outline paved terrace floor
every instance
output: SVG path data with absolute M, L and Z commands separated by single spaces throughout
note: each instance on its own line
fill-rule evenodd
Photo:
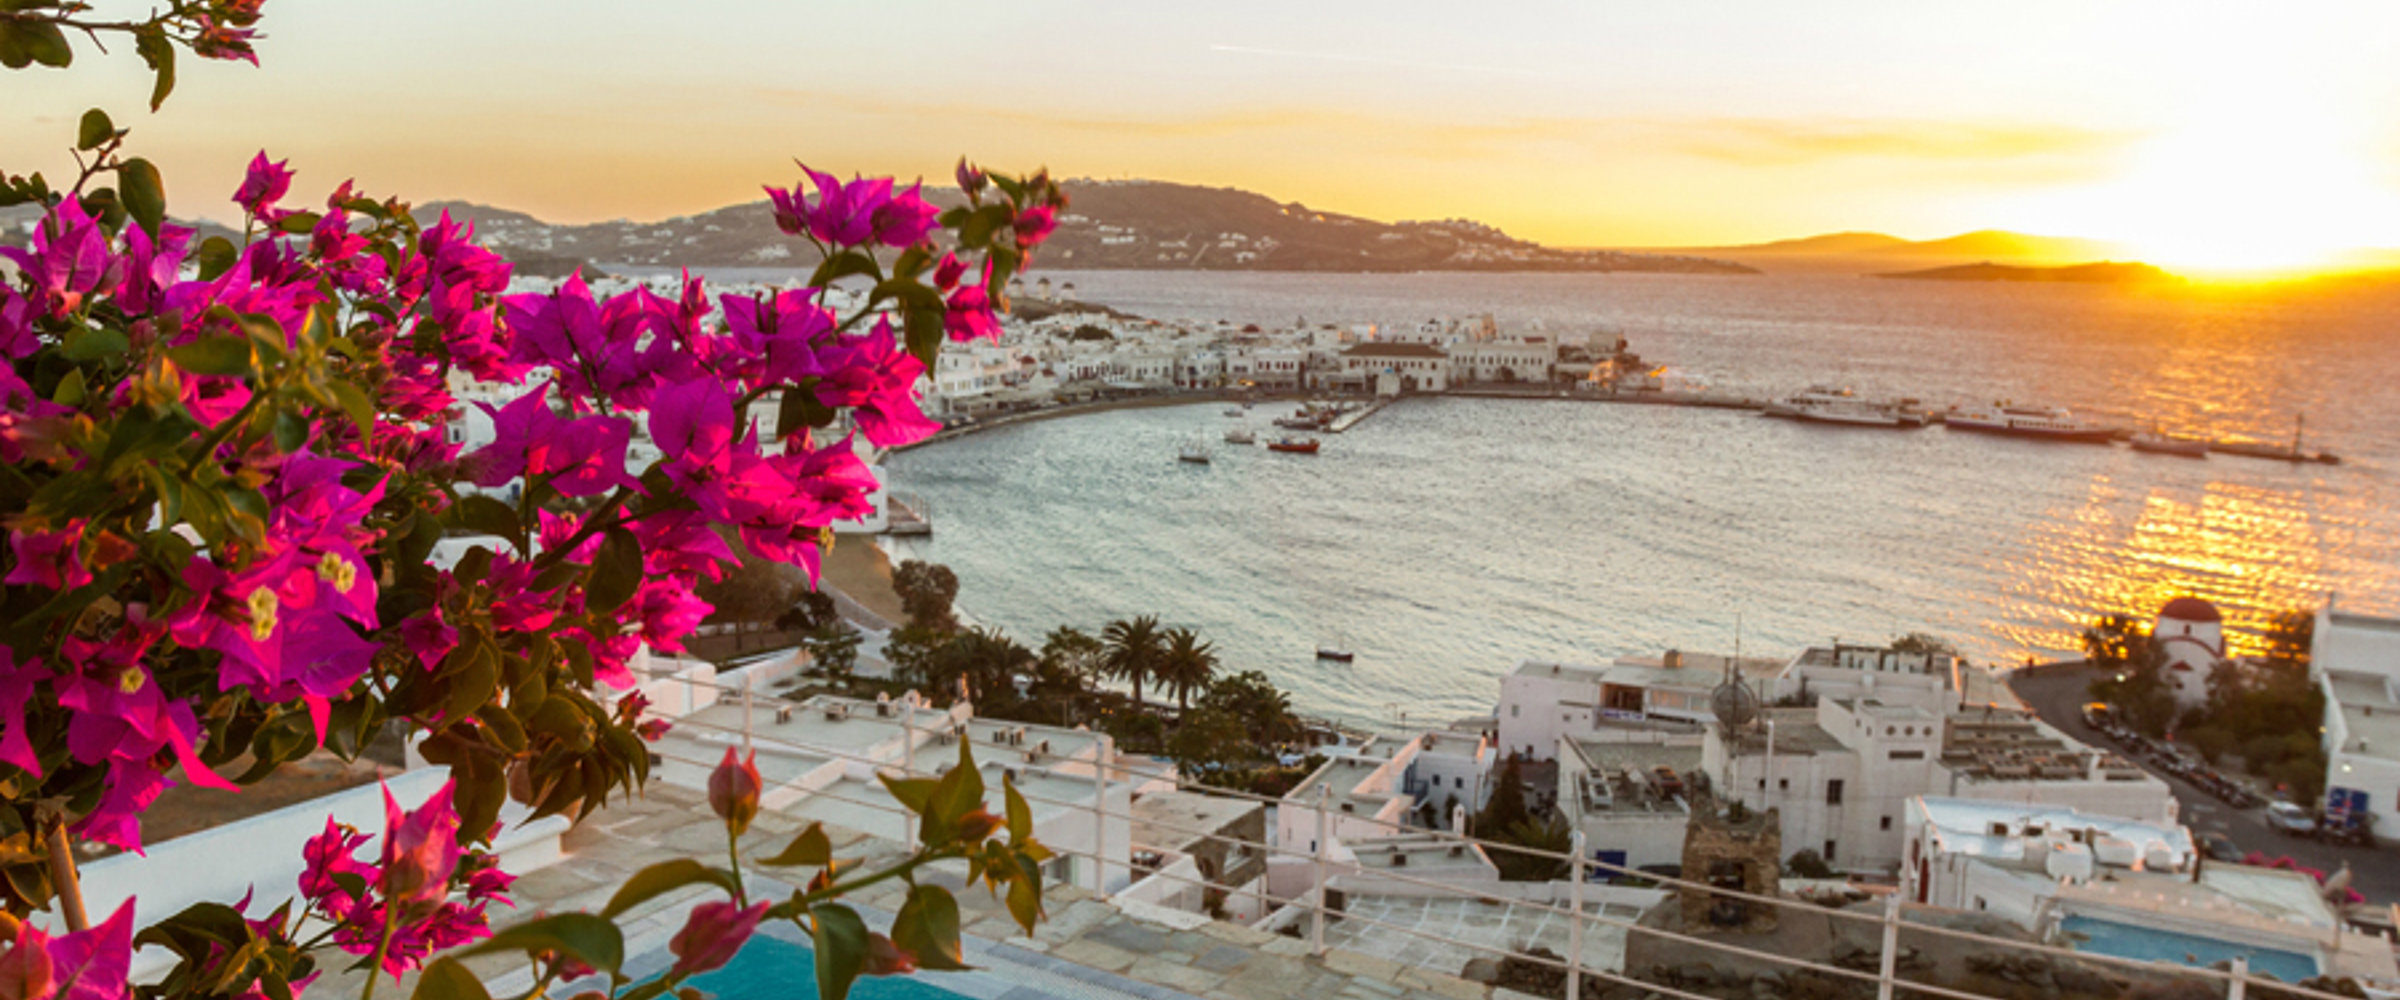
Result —
M 1345 913 L 1364 919 L 1330 923 L 1325 931 L 1328 946 L 1433 972 L 1455 974 L 1472 959 L 1497 957 L 1497 950 L 1529 951 L 1538 946 L 1558 955 L 1570 954 L 1567 916 L 1547 908 L 1452 897 L 1365 896 L 1352 898 L 1344 904 Z M 1622 967 L 1626 932 L 1623 926 L 1592 921 L 1586 924 L 1583 952 L 1585 968 L 1615 970 Z M 1629 923 L 1641 915 L 1630 907 L 1586 903 L 1586 913 L 1614 918 Z
M 1139 916 L 1072 886 L 1054 885 L 1046 893 L 1047 918 L 1030 937 L 1019 932 L 1001 904 L 980 888 L 957 890 L 969 961 L 984 968 L 983 974 L 920 974 L 926 983 L 979 1000 L 1531 1000 L 1521 993 L 1484 986 L 1389 957 L 1424 949 L 1423 940 L 1353 924 L 1349 933 L 1330 937 L 1351 944 L 1312 958 L 1304 941 L 1187 913 L 1146 908 Z M 569 833 L 565 860 L 522 875 L 514 887 L 517 909 L 496 911 L 494 926 L 557 912 L 599 909 L 627 876 L 652 862 L 678 856 L 719 858 L 725 846 L 722 827 L 699 793 L 654 781 L 643 799 L 610 807 Z M 628 972 L 642 973 L 639 957 L 659 954 L 690 908 L 716 894 L 697 888 L 652 900 L 620 918 L 627 931 Z M 789 814 L 763 811 L 741 843 L 746 858 L 777 852 L 803 824 Z M 521 957 L 487 956 L 466 963 L 501 996 L 520 995 L 528 986 Z M 864 858 L 871 866 L 902 855 L 899 845 L 829 828 L 838 856 Z M 905 886 L 888 882 L 851 898 L 879 928 L 900 905 Z M 360 974 L 336 970 L 323 975 L 307 993 L 311 997 L 358 996 Z M 383 983 L 378 994 L 406 998 L 414 989 L 413 975 L 397 989 Z M 964 871 L 925 878 L 957 887 Z M 1557 924 L 1554 936 L 1553 950 L 1564 952 L 1564 927 Z M 1461 948 L 1456 969 L 1477 952 Z M 1443 922 L 1427 914 L 1428 930 Z

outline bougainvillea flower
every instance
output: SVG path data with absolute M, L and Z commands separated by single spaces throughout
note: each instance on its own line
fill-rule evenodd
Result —
M 1047 206 L 1036 206 L 1018 214 L 1013 224 L 1018 244 L 1021 248 L 1031 249 L 1042 243 L 1052 234 L 1056 226 L 1055 210 Z
M 669 941 L 669 950 L 677 957 L 669 975 L 685 976 L 712 971 L 727 964 L 752 935 L 769 906 L 764 900 L 743 909 L 728 901 L 711 901 L 694 906 L 685 925 Z
M 638 487 L 638 481 L 627 471 L 626 460 L 632 426 L 623 418 L 594 415 L 570 419 L 555 415 L 548 403 L 550 384 L 545 384 L 500 408 L 477 404 L 493 419 L 495 442 L 469 456 L 481 464 L 477 484 L 492 488 L 521 477 L 543 477 L 565 497 L 595 496 L 621 487 Z
M 248 165 L 244 180 L 231 199 L 247 213 L 265 222 L 273 223 L 291 214 L 275 206 L 288 193 L 293 173 L 288 167 L 288 160 L 270 162 L 262 149 Z
M 0 583 L 38 586 L 56 590 L 73 589 L 91 583 L 95 577 L 84 564 L 79 551 L 86 521 L 78 518 L 55 531 L 11 530 L 10 544 L 16 563 Z
M 733 834 L 737 836 L 746 831 L 758 812 L 762 780 L 756 765 L 755 750 L 745 759 L 738 758 L 735 748 L 728 746 L 722 760 L 711 773 L 707 785 L 708 801 L 713 811 L 723 819 Z
M 834 315 L 815 301 L 815 290 L 795 290 L 752 297 L 732 295 L 722 297 L 727 329 L 736 344 L 763 363 L 756 376 L 765 382 L 786 383 L 823 373 L 824 369 L 817 357 L 817 346 L 831 341 L 835 325 Z
M 85 213 L 78 198 L 65 198 L 34 230 L 27 248 L 0 246 L 0 258 L 14 262 L 41 299 L 33 303 L 37 313 L 57 318 L 79 310 L 88 296 L 110 292 L 121 281 L 127 264 L 109 251 L 107 236 L 97 220 Z
M 865 960 L 862 970 L 864 974 L 876 976 L 906 974 L 918 969 L 915 955 L 900 947 L 887 936 L 879 932 L 871 932 L 868 937 Z
M 925 240 L 938 225 L 939 209 L 923 200 L 921 183 L 894 195 L 871 214 L 876 239 L 887 246 L 901 248 L 913 246 Z
M 829 373 L 815 387 L 819 401 L 832 408 L 851 408 L 857 428 L 876 446 L 888 447 L 920 441 L 939 430 L 939 424 L 923 415 L 916 401 L 916 384 L 925 370 L 920 360 L 898 348 L 895 334 L 887 318 L 879 318 L 876 328 L 863 335 L 841 337 L 836 361 L 828 364 Z
M 950 340 L 961 342 L 982 338 L 997 342 L 1001 331 L 987 289 L 981 285 L 965 285 L 950 293 L 945 302 L 945 329 Z
M 922 199 L 919 186 L 895 195 L 889 178 L 855 179 L 845 184 L 834 175 L 802 167 L 819 192 L 812 201 L 797 188 L 789 190 L 766 188 L 779 227 L 794 236 L 804 232 L 825 243 L 838 246 L 856 246 L 878 241 L 891 247 L 907 247 L 922 241 L 935 226 L 939 211 Z
M 682 638 L 691 634 L 714 609 L 713 605 L 697 596 L 684 582 L 671 577 L 660 577 L 645 581 L 632 602 L 638 620 L 638 632 L 643 641 L 664 652 L 677 653 L 684 651 Z
M 133 902 L 129 899 L 105 920 L 87 930 L 50 937 L 44 945 L 57 989 L 52 1000 L 123 1000 L 130 995 L 128 980 L 132 950 Z M 21 935 L 20 942 L 29 940 Z
M 55 985 L 55 968 L 47 948 L 47 936 L 29 922 L 19 922 L 15 938 L 0 955 L 0 1000 L 42 1000 L 49 997 Z
M 417 809 L 404 811 L 385 788 L 386 828 L 378 887 L 390 900 L 405 902 L 437 900 L 447 893 L 448 883 L 462 855 L 456 839 L 461 821 L 452 804 L 454 782 L 446 782 Z

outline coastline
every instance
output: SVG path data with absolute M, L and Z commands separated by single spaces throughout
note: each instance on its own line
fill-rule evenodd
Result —
M 1232 390 L 1209 389 L 1179 391 L 1166 394 L 1048 407 L 980 419 L 974 423 L 944 430 L 926 439 L 890 449 L 895 454 L 910 451 L 986 431 L 1060 418 L 1119 410 L 1152 408 L 1225 402 L 1284 402 L 1318 398 L 1325 394 L 1296 391 L 1257 392 L 1248 393 Z

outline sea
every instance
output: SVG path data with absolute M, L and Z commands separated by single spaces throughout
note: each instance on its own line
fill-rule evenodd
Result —
M 2172 596 L 2199 595 L 2223 610 L 2238 649 L 2253 649 L 2272 615 L 2337 599 L 2345 610 L 2399 614 L 2400 285 L 2365 282 L 2227 288 L 1923 282 L 1844 277 L 1587 274 L 1258 274 L 1049 271 L 1082 299 L 1162 321 L 1399 325 L 1489 313 L 1504 331 L 1617 332 L 1646 360 L 1721 391 L 1768 397 L 1823 383 L 1943 404 L 2008 399 L 2056 404 L 2113 424 L 2307 445 L 2338 453 L 2342 465 L 2294 464 L 2222 455 L 2197 459 L 1925 429 L 1898 431 L 1801 425 L 1741 411 L 1537 399 L 1409 398 L 1303 457 L 1221 444 L 1225 403 L 1121 410 L 995 429 L 892 456 L 894 488 L 923 498 L 935 519 L 931 538 L 895 540 L 896 556 L 944 562 L 961 578 L 960 608 L 1036 649 L 1048 630 L 1150 613 L 1212 641 L 1225 670 L 1263 670 L 1305 711 L 1376 729 L 1435 724 L 1491 711 L 1499 677 L 1527 659 L 1593 663 L 1673 649 L 1784 657 L 1811 645 L 1932 633 L 1984 666 L 2075 656 L 2081 630 L 2106 612 L 2148 616 Z M 1217 447 L 1211 465 L 1179 463 L 1178 446 L 1199 437 Z M 1354 650 L 1351 664 L 1317 660 L 1321 644 Z M 1281 410 L 1263 403 L 1248 419 L 1262 427 Z

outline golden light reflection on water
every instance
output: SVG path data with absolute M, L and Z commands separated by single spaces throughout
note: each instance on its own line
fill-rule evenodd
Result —
M 2102 614 L 2122 613 L 2147 622 L 2167 600 L 2187 594 L 2205 598 L 2225 615 L 2229 644 L 2237 655 L 2261 652 L 2263 633 L 2278 612 L 2319 605 L 2328 591 L 2388 592 L 2394 575 L 2390 565 L 2345 557 L 2373 514 L 2361 499 L 2301 487 L 2281 488 L 2213 481 L 2198 491 L 2122 484 L 2102 475 L 2093 479 L 2081 506 L 2056 508 L 2027 532 L 2026 548 L 2001 562 L 2007 600 L 1986 625 L 1992 635 L 2017 648 L 2014 658 L 2078 649 L 2082 630 Z

